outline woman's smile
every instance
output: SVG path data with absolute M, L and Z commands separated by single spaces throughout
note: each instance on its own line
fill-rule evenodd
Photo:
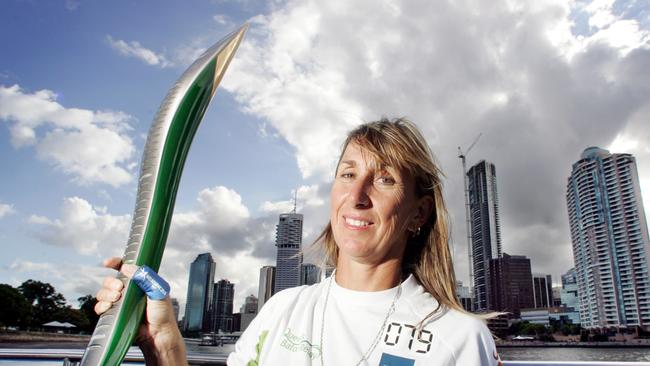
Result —
M 373 224 L 373 222 L 372 221 L 361 218 L 355 217 L 353 216 L 343 215 L 345 226 L 347 228 L 353 230 L 366 230 L 370 229 Z

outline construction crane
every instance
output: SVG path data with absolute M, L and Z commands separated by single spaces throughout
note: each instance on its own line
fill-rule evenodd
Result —
M 468 251 L 468 260 L 469 280 L 470 284 L 469 287 L 473 289 L 474 285 L 473 260 L 472 246 L 472 237 L 470 225 L 470 214 L 469 191 L 467 174 L 466 163 L 466 156 L 476 144 L 483 133 L 479 133 L 478 135 L 464 153 L 460 146 L 458 148 L 458 158 L 460 158 L 462 163 L 463 174 L 466 220 L 467 243 Z M 480 302 L 479 298 L 476 302 Z M 475 288 L 474 293 L 476 294 Z

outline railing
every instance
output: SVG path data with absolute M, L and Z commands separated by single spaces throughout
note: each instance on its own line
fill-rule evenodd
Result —
M 72 361 L 76 361 L 80 360 L 83 354 L 84 349 L 24 349 L 0 348 L 0 365 L 3 361 L 16 360 L 22 361 L 22 363 L 32 361 L 37 362 L 46 360 L 51 361 L 59 361 L 63 366 L 63 360 L 67 358 Z M 613 366 L 650 366 L 650 362 L 612 362 L 590 361 L 503 361 L 503 366 Z M 216 366 L 222 366 L 226 365 L 226 355 L 216 354 L 189 354 L 188 359 L 189 365 Z M 124 365 L 142 365 L 144 361 L 142 354 L 138 349 L 131 349 L 127 354 L 124 361 Z

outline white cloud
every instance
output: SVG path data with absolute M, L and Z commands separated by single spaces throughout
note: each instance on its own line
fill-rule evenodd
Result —
M 4 217 L 12 214 L 15 213 L 15 210 L 12 204 L 9 204 L 0 202 L 0 219 L 2 219 Z
M 280 209 L 286 202 L 267 202 L 268 207 L 275 207 L 259 217 L 252 217 L 237 191 L 221 186 L 201 190 L 197 195 L 196 205 L 193 209 L 174 213 L 160 272 L 172 285 L 172 296 L 185 301 L 190 264 L 199 253 L 211 252 L 217 263 L 215 279 L 225 278 L 235 283 L 236 295 L 235 300 L 237 308 L 246 296 L 252 293 L 257 296 L 259 268 L 275 262 L 275 231 L 279 213 L 291 211 Z M 18 282 L 25 278 L 48 279 L 70 299 L 89 293 L 94 293 L 99 289 L 101 277 L 112 273 L 99 267 L 100 260 L 112 256 L 122 256 L 131 222 L 131 215 L 112 215 L 106 207 L 98 207 L 79 197 L 64 198 L 60 215 L 54 219 L 33 214 L 28 221 L 34 228 L 33 235 L 44 243 L 74 250 L 91 257 L 97 262 L 97 266 L 77 268 L 57 263 L 39 263 L 17 259 L 9 268 Z M 305 238 L 304 245 L 308 245 L 321 230 L 327 219 L 327 215 L 323 210 L 326 192 L 322 187 L 313 185 L 298 187 L 298 211 L 305 216 L 304 234 Z M 74 279 L 84 277 L 83 283 Z
M 224 28 L 229 28 L 234 26 L 234 24 L 227 15 L 223 14 L 217 14 L 213 16 L 213 20 L 218 24 L 222 26 L 224 26 Z
M 106 38 L 111 47 L 122 55 L 139 59 L 149 65 L 161 67 L 162 68 L 174 66 L 172 62 L 167 59 L 164 55 L 153 51 L 144 47 L 137 41 L 126 42 L 118 39 L 114 39 L 108 34 Z
M 293 208 L 293 201 L 265 202 L 260 217 L 251 217 L 249 211 L 243 204 L 240 195 L 234 190 L 221 186 L 200 190 L 197 199 L 197 205 L 193 210 L 176 213 L 173 218 L 168 242 L 161 268 L 161 274 L 169 279 L 174 289 L 172 294 L 183 302 L 186 295 L 190 264 L 199 253 L 210 252 L 217 263 L 215 281 L 224 278 L 235 283 L 235 308 L 239 306 L 244 297 L 252 293 L 257 296 L 259 269 L 264 265 L 275 263 L 275 232 L 279 213 L 290 212 Z M 325 191 L 317 185 L 298 187 L 298 211 L 305 216 L 304 235 L 304 246 L 308 245 L 320 231 L 326 222 L 327 214 L 323 211 Z
M 325 197 L 321 197 L 318 185 L 312 185 L 308 186 L 302 186 L 298 188 L 298 192 L 292 191 L 292 200 L 276 201 L 277 202 L 266 201 L 261 204 L 259 210 L 262 212 L 272 214 L 277 214 L 289 212 L 294 209 L 294 197 L 297 199 L 296 208 L 298 212 L 304 211 L 308 207 L 319 207 L 324 205 L 326 201 Z
M 504 247 L 509 254 L 530 254 L 535 267 L 550 270 L 555 276 L 566 270 L 571 260 L 555 261 L 535 249 L 544 248 L 560 257 L 570 258 L 571 252 L 564 198 L 566 179 L 581 150 L 590 145 L 607 145 L 650 104 L 649 76 L 650 60 L 649 33 L 638 20 L 613 14 L 611 1 L 595 1 L 575 11 L 587 14 L 593 30 L 580 35 L 574 34 L 573 5 L 558 1 L 466 3 L 460 5 L 442 1 L 387 1 L 323 2 L 308 0 L 279 3 L 269 15 L 253 17 L 250 30 L 222 85 L 242 104 L 244 111 L 260 118 L 295 148 L 298 165 L 304 177 L 315 177 L 328 182 L 345 132 L 363 120 L 373 120 L 383 115 L 409 117 L 421 127 L 448 177 L 445 193 L 452 213 L 460 279 L 467 275 L 462 180 L 455 147 L 467 145 L 480 131 L 484 135 L 469 157 L 470 165 L 483 158 L 494 162 L 497 166 Z M 267 213 L 289 208 L 289 202 L 266 202 L 259 209 Z M 649 146 L 650 136 L 634 134 L 639 146 Z
M 82 254 L 89 255 L 99 258 L 104 258 L 121 255 L 126 244 L 131 222 L 130 215 L 115 216 L 108 213 L 105 207 L 94 207 L 87 201 L 78 197 L 70 197 L 64 199 L 59 218 L 55 219 L 34 215 L 30 216 L 29 223 L 36 225 L 33 234 L 41 241 L 50 245 L 73 248 Z
M 79 307 L 77 298 L 90 294 L 94 296 L 101 287 L 103 278 L 107 276 L 114 276 L 115 272 L 109 269 L 103 268 L 100 263 L 85 265 L 80 265 L 77 263 L 59 263 L 37 262 L 18 258 L 5 268 L 0 268 L 0 272 L 7 271 L 10 284 L 16 287 L 26 280 L 29 279 L 50 283 L 58 292 L 64 295 L 68 303 L 74 307 Z
M 70 11 L 73 11 L 77 9 L 80 5 L 80 1 L 78 0 L 66 0 L 65 3 L 66 9 Z
M 28 94 L 17 85 L 7 87 L 0 85 L 0 118 L 9 124 L 12 145 L 17 148 L 35 145 L 38 157 L 73 177 L 74 181 L 81 184 L 103 183 L 116 187 L 132 181 L 132 170 L 126 166 L 132 162 L 135 148 L 128 134 L 133 117 L 121 112 L 106 110 L 95 111 L 75 108 L 65 108 L 56 101 L 57 95 L 53 92 L 45 89 Z

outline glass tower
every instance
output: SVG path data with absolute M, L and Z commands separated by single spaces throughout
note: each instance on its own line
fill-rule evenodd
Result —
M 637 326 L 650 329 L 650 284 L 649 269 L 650 247 L 647 224 L 643 206 L 635 158 L 629 154 L 611 154 L 606 150 L 596 147 L 589 147 L 583 151 L 580 160 L 573 164 L 571 175 L 568 179 L 566 196 L 578 290 L 581 325 L 586 328 L 631 327 Z
M 276 231 L 276 244 L 277 250 L 276 273 L 274 294 L 288 288 L 300 286 L 301 282 L 301 274 L 302 256 L 301 251 L 302 237 L 303 215 L 294 213 L 280 214 L 279 221 Z
M 491 299 L 495 298 L 492 292 L 492 287 L 490 277 L 490 260 L 501 257 L 501 238 L 498 200 L 496 178 L 496 172 L 494 164 L 487 162 L 483 160 L 470 168 L 467 174 L 470 209 L 470 216 L 474 279 L 474 310 L 481 312 L 495 309 L 495 304 L 491 304 Z
M 209 309 L 212 302 L 212 297 L 215 268 L 215 263 L 210 253 L 204 253 L 197 256 L 197 257 L 190 267 L 190 274 L 188 286 L 186 309 L 185 310 L 185 330 L 189 332 L 194 332 L 209 331 L 210 325 Z
M 257 312 L 259 312 L 263 306 L 266 301 L 271 298 L 274 292 L 275 282 L 276 266 L 263 266 L 260 270 L 259 284 L 258 293 L 258 307 Z
M 233 331 L 233 311 L 234 289 L 234 284 L 225 279 L 222 279 L 214 284 L 214 291 L 212 309 L 212 324 L 211 331 L 216 332 L 222 332 L 229 333 Z
M 321 268 L 313 264 L 308 263 L 302 265 L 301 280 L 301 285 L 313 285 L 320 282 L 321 278 Z

